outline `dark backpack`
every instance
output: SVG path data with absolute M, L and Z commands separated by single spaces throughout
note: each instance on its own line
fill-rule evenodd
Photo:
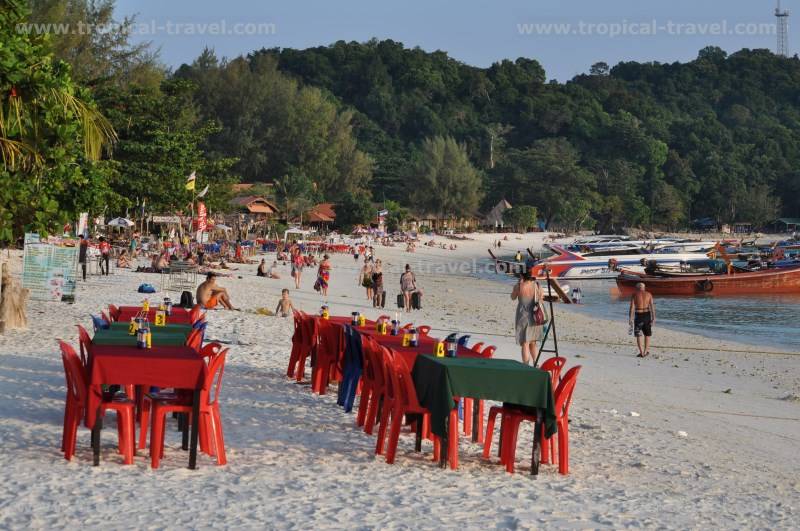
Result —
M 188 291 L 182 291 L 181 297 L 179 306 L 185 308 L 191 308 L 194 306 L 193 297 L 192 293 Z

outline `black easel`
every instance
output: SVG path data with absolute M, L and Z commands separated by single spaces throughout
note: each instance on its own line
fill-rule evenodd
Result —
M 548 328 L 543 339 L 542 339 L 540 348 L 534 361 L 534 367 L 538 367 L 538 362 L 542 352 L 553 353 L 555 357 L 559 355 L 555 320 L 555 316 L 553 308 L 553 297 L 551 288 L 550 269 L 545 269 L 548 292 L 548 299 L 550 314 L 550 319 Z M 553 348 L 551 349 L 544 349 L 548 339 L 552 334 Z

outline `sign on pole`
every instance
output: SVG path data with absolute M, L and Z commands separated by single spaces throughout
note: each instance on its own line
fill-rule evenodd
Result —
M 41 243 L 38 234 L 28 233 L 25 237 L 23 261 L 23 287 L 29 289 L 31 300 L 74 302 L 75 298 L 76 276 L 76 265 L 78 253 L 78 248 Z

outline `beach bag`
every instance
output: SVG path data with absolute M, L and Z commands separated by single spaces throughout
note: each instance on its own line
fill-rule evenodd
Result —
M 397 307 L 402 309 L 403 308 L 405 307 L 405 303 L 403 294 L 402 293 L 397 295 Z
M 320 281 L 321 280 L 317 279 L 313 287 L 314 290 L 318 292 L 322 291 L 321 290 L 321 286 Z
M 536 302 L 533 314 L 533 324 L 539 326 L 544 325 L 547 321 L 547 317 L 545 313 L 542 305 Z
M 156 293 L 157 290 L 151 285 L 146 283 L 145 284 L 141 284 L 138 288 L 138 292 L 141 293 Z
M 180 302 L 179 306 L 183 308 L 192 308 L 194 305 L 193 296 L 191 292 L 187 291 L 183 291 L 181 295 Z

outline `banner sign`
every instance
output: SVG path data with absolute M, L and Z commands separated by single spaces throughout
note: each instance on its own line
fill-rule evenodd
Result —
M 41 243 L 38 234 L 25 234 L 25 240 L 23 262 L 23 287 L 29 289 L 31 300 L 74 302 L 75 298 L 76 276 L 76 267 L 78 252 L 78 246 L 70 247 Z
M 88 227 L 88 212 L 82 212 L 79 217 L 78 225 L 76 235 L 86 235 Z
M 151 217 L 151 222 L 156 223 L 167 223 L 180 224 L 181 220 L 179 216 L 163 216 L 155 215 Z
M 206 226 L 207 210 L 205 204 L 202 202 L 197 202 L 197 229 L 200 233 L 206 230 Z

